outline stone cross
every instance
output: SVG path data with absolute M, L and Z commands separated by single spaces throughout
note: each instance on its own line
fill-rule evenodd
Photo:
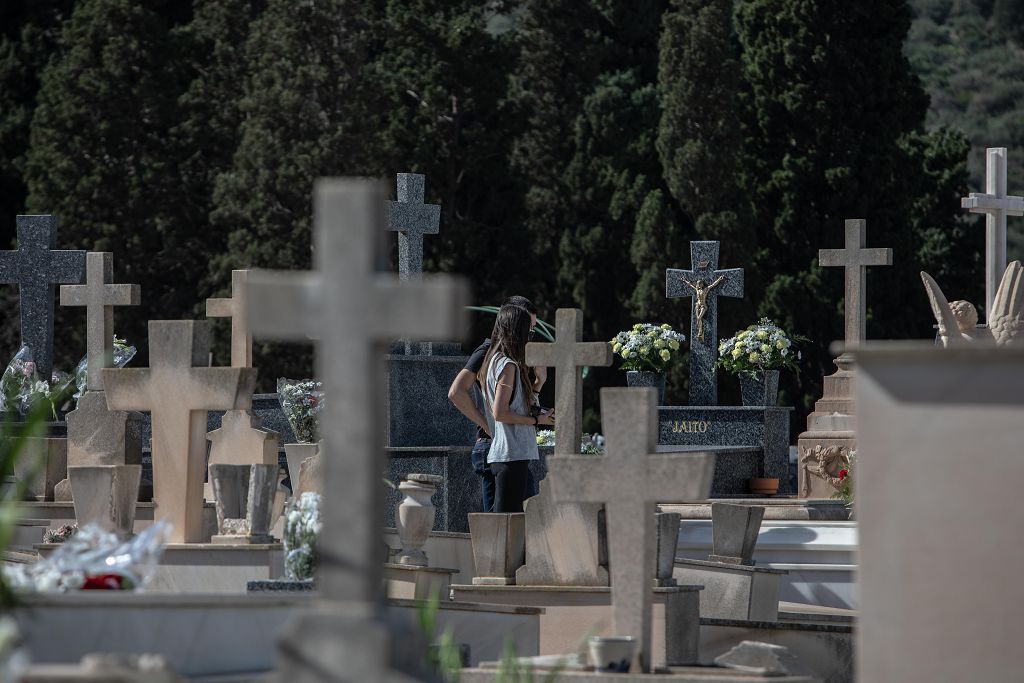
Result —
M 684 297 L 693 297 L 693 306 L 691 314 L 689 404 L 696 406 L 717 406 L 717 384 L 714 366 L 718 356 L 717 329 L 717 297 L 722 296 L 742 298 L 744 293 L 744 270 L 739 268 L 718 270 L 720 242 L 716 241 L 691 241 L 690 245 L 691 253 L 691 270 L 666 269 L 666 294 L 667 298 Z
M 81 250 L 67 251 L 55 249 L 57 242 L 57 219 L 51 215 L 19 215 L 17 219 L 18 250 L 0 252 L 0 283 L 19 284 L 21 319 L 21 342 L 30 348 L 40 378 L 49 381 L 52 373 L 53 344 L 54 286 L 58 284 L 80 284 L 85 274 L 86 252 Z
M 89 252 L 86 257 L 86 280 L 84 285 L 64 285 L 60 287 L 60 305 L 65 306 L 86 306 L 87 326 L 87 391 L 99 391 L 103 389 L 101 369 L 113 366 L 113 306 L 135 306 L 140 304 L 140 286 L 133 284 L 113 284 L 113 254 L 109 252 Z
M 378 182 L 352 179 L 321 179 L 314 190 L 314 272 L 252 272 L 249 277 L 247 303 L 249 325 L 254 336 L 283 340 L 317 339 L 316 372 L 331 395 L 322 415 L 324 487 L 318 580 L 320 592 L 330 600 L 380 604 L 382 583 L 381 524 L 384 517 L 384 489 L 380 481 L 384 430 L 382 393 L 383 357 L 392 339 L 412 335 L 428 339 L 451 338 L 460 328 L 468 295 L 464 285 L 446 276 L 434 276 L 418 282 L 403 283 L 389 274 L 373 272 L 374 233 L 383 225 L 385 190 Z M 299 660 L 323 656 L 299 641 L 290 641 L 291 648 L 303 651 Z
M 845 249 L 819 249 L 819 265 L 826 267 L 845 267 L 845 346 L 851 346 L 860 343 L 866 338 L 866 292 L 865 279 L 867 266 L 892 265 L 892 250 L 888 248 L 865 248 L 866 236 L 866 221 L 862 219 L 847 219 L 845 223 Z
M 968 197 L 962 198 L 962 208 L 969 209 L 971 213 L 981 213 L 986 215 L 986 318 L 991 314 L 993 303 L 999 284 L 1007 265 L 1006 244 L 1006 216 L 1024 216 L 1024 196 L 1007 196 L 1007 148 L 986 148 L 986 193 L 970 193 Z
M 399 275 L 401 280 L 421 279 L 423 270 L 423 234 L 435 234 L 439 233 L 440 205 L 424 204 L 425 188 L 425 178 L 422 174 L 399 173 L 397 177 L 397 201 L 387 201 L 387 230 L 398 231 L 399 251 Z
M 209 323 L 205 321 L 149 321 L 149 368 L 102 369 L 104 387 L 109 410 L 150 411 L 152 418 L 152 448 L 154 499 L 159 517 L 169 519 L 173 525 L 170 541 L 190 543 L 203 541 L 203 487 L 206 470 L 206 445 L 207 411 L 243 410 L 250 406 L 256 380 L 256 369 L 209 367 Z
M 656 503 L 704 500 L 710 492 L 715 456 L 710 453 L 656 455 L 658 433 L 657 416 L 657 391 L 652 388 L 603 388 L 601 392 L 602 423 L 606 439 L 606 456 L 563 456 L 551 459 L 548 470 L 554 475 L 552 493 L 556 502 L 579 502 L 604 503 L 606 507 L 614 635 L 635 637 L 640 643 L 639 656 L 640 672 L 650 671 L 652 580 L 655 571 L 656 535 L 655 519 Z
M 206 317 L 226 317 L 231 319 L 231 367 L 252 368 L 252 338 L 245 315 L 245 284 L 248 278 L 249 270 L 232 270 L 232 296 L 228 298 L 212 298 L 206 300 Z
M 612 362 L 611 345 L 607 342 L 582 342 L 582 311 L 578 309 L 558 309 L 556 313 L 556 339 L 554 343 L 528 343 L 526 349 L 526 363 L 531 367 L 545 366 L 556 368 L 555 415 L 557 422 L 554 451 L 555 455 L 580 454 L 582 434 L 582 382 L 579 366 L 609 366 Z

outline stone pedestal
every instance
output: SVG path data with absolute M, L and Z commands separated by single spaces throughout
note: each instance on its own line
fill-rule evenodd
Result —
M 779 589 L 780 578 L 789 573 L 783 570 L 707 561 L 678 559 L 676 563 L 674 576 L 681 585 L 701 585 L 705 588 L 700 595 L 700 614 L 702 618 L 713 618 L 773 622 L 778 621 Z
M 55 437 L 27 437 L 23 451 L 14 464 L 15 477 L 19 480 L 27 482 L 26 500 L 48 501 L 54 499 L 54 487 L 67 477 L 67 439 Z
M 807 417 L 807 430 L 798 436 L 798 496 L 805 498 L 832 498 L 839 489 L 839 471 L 849 465 L 848 455 L 856 448 L 854 381 L 855 374 L 852 357 L 845 354 L 835 359 L 837 370 L 834 374 L 824 377 L 823 397 L 816 402 L 814 411 Z
M 516 572 L 525 563 L 526 535 L 526 513 L 476 513 L 469 515 L 475 573 L 472 583 L 476 585 L 512 585 L 516 583 Z
M 236 544 L 266 544 L 275 541 L 270 534 L 275 491 L 277 484 L 277 466 L 264 464 L 242 465 L 215 464 L 210 466 L 210 474 L 213 484 L 219 534 L 211 538 L 211 543 Z
M 87 391 L 81 396 L 76 409 L 66 414 L 67 430 L 67 467 L 119 465 L 140 465 L 142 460 L 143 415 L 137 412 L 108 410 L 104 391 Z M 62 485 L 57 488 L 55 496 L 57 500 L 71 500 L 69 487 Z
M 75 514 L 78 525 L 95 524 L 106 530 L 122 535 L 131 535 L 134 526 L 136 506 L 141 478 L 141 464 L 126 465 L 74 466 L 68 468 L 69 481 L 74 501 Z
M 221 464 L 247 465 L 254 464 L 265 464 L 277 466 L 278 462 L 278 433 L 273 431 L 261 428 L 261 419 L 249 410 L 226 411 L 221 420 L 221 426 L 207 434 L 207 438 L 211 443 L 208 465 Z M 212 484 L 209 479 L 204 487 L 204 499 L 213 500 Z
M 658 444 L 666 445 L 721 447 L 717 453 L 711 496 L 747 494 L 749 479 L 756 477 L 780 478 L 779 494 L 788 493 L 789 443 L 789 412 L 794 409 L 788 407 L 694 406 L 662 406 L 658 411 L 659 429 Z

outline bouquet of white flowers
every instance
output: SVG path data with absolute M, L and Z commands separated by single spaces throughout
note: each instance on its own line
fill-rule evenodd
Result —
M 298 501 L 293 501 L 286 510 L 283 540 L 285 558 L 284 560 L 286 576 L 292 580 L 307 580 L 313 577 L 317 559 L 316 554 L 317 539 L 321 529 L 320 504 L 320 495 L 314 492 L 307 492 L 302 494 Z
M 629 330 L 618 333 L 612 340 L 613 352 L 622 358 L 622 370 L 646 370 L 662 373 L 681 357 L 681 346 L 685 339 L 683 333 L 675 332 L 669 324 L 656 325 L 648 323 L 637 323 Z
M 769 370 L 785 368 L 798 371 L 796 360 L 800 360 L 800 354 L 794 343 L 808 341 L 803 336 L 789 335 L 767 318 L 763 318 L 756 324 L 719 343 L 719 358 L 716 365 L 736 375 L 760 375 Z
M 315 443 L 319 437 L 319 414 L 323 407 L 324 396 L 321 381 L 309 379 L 300 381 L 280 378 L 277 384 L 279 399 L 284 413 L 299 443 Z

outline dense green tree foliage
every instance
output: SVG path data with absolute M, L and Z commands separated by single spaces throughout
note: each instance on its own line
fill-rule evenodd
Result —
M 951 69 L 974 59 L 959 53 L 951 33 L 959 20 L 982 31 L 1009 22 L 1021 3 L 997 0 L 968 21 L 970 3 L 919 2 L 910 44 L 911 6 L 896 0 L 604 0 L 600 2 L 451 0 L 197 0 L 193 3 L 132 0 L 68 0 L 54 3 L 12 3 L 0 30 L 0 202 L 8 240 L 18 211 L 56 213 L 62 222 L 61 246 L 114 251 L 118 281 L 142 283 L 144 306 L 133 314 L 118 313 L 119 331 L 143 345 L 146 320 L 201 316 L 205 297 L 228 293 L 232 268 L 308 268 L 311 264 L 311 190 L 317 176 L 366 175 L 388 179 L 405 170 L 427 175 L 427 201 L 442 204 L 441 235 L 426 239 L 426 268 L 468 274 L 480 303 L 495 303 L 512 292 L 530 295 L 547 311 L 570 305 L 585 308 L 588 338 L 607 338 L 637 320 L 667 321 L 688 334 L 689 303 L 664 299 L 665 267 L 689 267 L 690 239 L 722 240 L 721 266 L 746 268 L 746 297 L 720 308 L 722 336 L 764 314 L 811 339 L 802 376 L 786 383 L 787 398 L 803 409 L 820 393 L 820 375 L 829 369 L 828 343 L 842 333 L 842 274 L 817 267 L 817 249 L 842 246 L 844 218 L 867 218 L 870 245 L 893 247 L 896 266 L 870 274 L 870 337 L 927 337 L 931 319 L 916 273 L 926 268 L 959 297 L 980 299 L 982 234 L 958 209 L 968 181 L 967 157 L 980 151 L 965 115 L 947 115 L 942 93 L 963 91 Z M 1011 65 L 986 73 L 971 102 L 1004 88 L 1003 98 L 984 107 L 1014 143 L 1017 98 Z M 256 351 L 264 390 L 279 376 L 311 373 L 309 348 L 262 345 Z M 70 364 L 84 349 L 80 313 L 63 313 L 58 356 Z M 18 320 L 0 327 L 0 351 L 12 353 Z M 669 400 L 685 397 L 685 367 L 673 374 Z M 226 325 L 218 322 L 215 358 L 227 362 Z M 966 127 L 975 149 L 952 127 L 925 127 L 930 122 Z M 602 371 L 593 385 L 622 381 L 614 371 Z M 998 40 L 1010 47 L 1020 38 L 1007 28 Z M 927 94 L 910 67 L 923 73 Z M 474 336 L 490 322 L 480 318 Z

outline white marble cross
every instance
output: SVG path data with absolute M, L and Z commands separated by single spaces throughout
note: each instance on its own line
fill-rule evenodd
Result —
M 425 188 L 425 178 L 422 174 L 399 173 L 397 177 L 397 201 L 387 201 L 387 225 L 389 230 L 398 232 L 399 248 L 399 275 L 402 280 L 415 280 L 422 277 L 423 267 L 423 234 L 435 234 L 439 233 L 440 205 L 424 204 Z
M 582 433 L 582 395 L 581 366 L 609 366 L 612 362 L 611 344 L 607 342 L 582 342 L 582 311 L 578 309 L 558 309 L 556 313 L 556 339 L 554 343 L 529 342 L 526 348 L 526 364 L 531 367 L 554 367 L 556 384 L 555 397 L 555 416 L 556 422 L 554 455 L 580 454 Z
M 111 367 L 113 363 L 113 306 L 139 306 L 141 294 L 140 286 L 135 284 L 113 284 L 113 255 L 109 252 L 89 252 L 86 257 L 86 280 L 84 285 L 61 285 L 60 290 L 60 305 L 65 306 L 86 306 L 87 326 L 87 390 L 98 391 L 103 389 L 101 369 Z
M 966 208 L 972 213 L 980 213 L 986 215 L 986 304 L 985 308 L 986 320 L 991 313 L 993 303 L 999 284 L 1007 265 L 1006 244 L 1007 216 L 1024 216 L 1024 196 L 1007 196 L 1007 148 L 986 148 L 986 193 L 970 193 L 968 197 L 962 198 L 962 208 Z
M 245 284 L 248 278 L 249 270 L 232 270 L 232 296 L 228 298 L 212 298 L 206 300 L 206 317 L 226 317 L 231 319 L 231 367 L 252 367 L 252 338 L 246 318 L 246 308 L 244 300 L 245 292 Z
M 601 413 L 606 442 L 606 455 L 584 455 L 560 456 L 549 461 L 553 497 L 556 502 L 605 503 L 606 511 L 614 636 L 632 636 L 640 641 L 639 658 L 640 671 L 650 670 L 652 593 L 656 544 L 654 517 L 657 502 L 688 502 L 706 499 L 711 487 L 715 458 L 713 453 L 656 454 L 658 432 L 656 388 L 606 388 L 601 390 Z
M 152 448 L 154 499 L 157 517 L 169 519 L 173 525 L 170 542 L 193 543 L 203 541 L 203 487 L 207 463 L 207 411 L 243 410 L 249 408 L 256 380 L 256 369 L 209 367 L 209 323 L 205 321 L 149 321 L 149 346 L 150 368 L 109 368 L 101 370 L 108 409 L 148 411 L 152 413 Z
M 317 181 L 314 193 L 314 271 L 294 272 L 251 271 L 247 287 L 248 320 L 253 336 L 284 340 L 319 339 L 316 357 L 317 374 L 332 397 L 321 414 L 322 449 L 324 473 L 323 528 L 319 543 L 320 559 L 317 578 L 321 594 L 327 599 L 359 602 L 380 601 L 382 562 L 381 547 L 384 492 L 380 474 L 384 466 L 383 435 L 383 356 L 392 340 L 405 336 L 427 339 L 451 338 L 460 332 L 469 290 L 460 282 L 448 276 L 433 276 L 416 283 L 402 283 L 392 275 L 372 271 L 374 234 L 382 228 L 386 194 L 380 182 L 352 179 L 324 179 Z
M 864 341 L 866 334 L 866 286 L 865 282 L 867 266 L 892 265 L 893 250 L 886 248 L 865 248 L 866 238 L 866 221 L 862 219 L 847 219 L 845 223 L 845 249 L 819 249 L 819 265 L 826 267 L 845 267 L 845 346 L 852 346 Z

